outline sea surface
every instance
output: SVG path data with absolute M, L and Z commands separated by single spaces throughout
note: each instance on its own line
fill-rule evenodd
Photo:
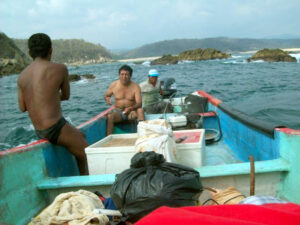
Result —
M 246 59 L 252 56 L 250 54 L 235 54 L 229 59 L 204 61 L 192 62 L 194 61 L 185 61 L 175 65 L 170 65 L 150 66 L 149 61 L 142 64 L 127 63 L 134 69 L 132 80 L 139 83 L 147 79 L 147 73 L 151 67 L 158 70 L 162 78 L 168 77 L 172 77 L 176 79 L 178 92 L 177 96 L 188 94 L 196 90 L 203 90 L 233 107 L 238 109 L 255 117 L 289 127 L 295 129 L 300 129 L 300 54 L 291 54 L 297 58 L 297 63 L 290 63 L 282 62 L 274 63 L 259 61 L 247 63 Z M 116 62 L 114 63 L 81 66 L 77 67 L 69 67 L 69 74 L 94 74 L 97 79 L 91 80 L 81 80 L 77 82 L 71 83 L 71 96 L 69 100 L 62 102 L 63 115 L 72 123 L 76 126 L 97 115 L 108 107 L 104 101 L 103 96 L 110 83 L 118 78 L 118 68 L 125 63 Z M 18 109 L 17 88 L 17 84 L 18 74 L 0 78 L 0 151 L 32 142 L 37 140 L 33 127 L 27 113 L 23 113 Z

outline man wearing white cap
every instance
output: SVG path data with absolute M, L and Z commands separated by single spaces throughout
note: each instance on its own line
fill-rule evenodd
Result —
M 161 101 L 160 95 L 164 96 L 164 92 L 161 88 L 161 84 L 158 78 L 159 74 L 157 70 L 155 69 L 151 69 L 148 74 L 148 79 L 140 84 L 142 96 L 142 102 L 143 108 L 145 112 L 150 114 L 159 113 L 163 113 L 168 103 Z

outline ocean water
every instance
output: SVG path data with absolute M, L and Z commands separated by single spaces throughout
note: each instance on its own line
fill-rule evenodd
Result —
M 151 67 L 159 70 L 161 77 L 172 77 L 176 79 L 178 92 L 177 96 L 188 94 L 196 90 L 203 90 L 233 107 L 249 114 L 255 117 L 289 127 L 295 129 L 300 129 L 300 54 L 293 54 L 297 59 L 298 63 L 286 63 L 284 62 L 274 63 L 259 61 L 247 63 L 246 59 L 252 56 L 249 54 L 238 54 L 229 59 L 204 61 L 195 62 L 191 61 L 185 61 L 175 65 L 170 65 L 150 66 L 148 62 L 137 65 L 132 63 L 128 63 L 134 70 L 132 80 L 139 83 L 147 79 L 147 73 Z M 115 63 L 91 65 L 76 67 L 69 67 L 69 74 L 83 74 L 90 73 L 95 75 L 96 79 L 92 80 L 82 80 L 77 82 L 71 83 L 71 96 L 69 101 L 62 102 L 63 115 L 72 123 L 76 126 L 97 115 L 108 107 L 104 101 L 103 96 L 110 83 L 118 78 L 118 69 L 123 63 Z M 32 142 L 37 140 L 33 127 L 27 113 L 23 113 L 18 109 L 17 88 L 17 84 L 18 74 L 10 76 L 6 76 L 0 79 L 0 151 Z

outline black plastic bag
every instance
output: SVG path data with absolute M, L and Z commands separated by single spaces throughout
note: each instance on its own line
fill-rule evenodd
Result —
M 141 153 L 137 153 L 131 160 L 131 168 L 124 171 L 116 176 L 117 178 L 112 187 L 110 194 L 116 206 L 130 222 L 135 222 L 158 207 L 163 206 L 177 207 L 182 206 L 195 206 L 198 199 L 203 189 L 201 183 L 199 173 L 194 169 L 178 164 L 165 162 L 163 155 L 152 152 L 145 152 Z

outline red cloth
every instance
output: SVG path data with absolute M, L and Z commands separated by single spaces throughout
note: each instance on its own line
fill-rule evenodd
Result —
M 176 208 L 164 207 L 160 207 L 137 222 L 136 225 L 157 225 L 161 224 L 166 225 L 230 225 L 287 225 L 292 225 L 300 224 L 300 205 L 291 203 L 285 204 L 276 204 L 254 205 L 223 205 L 211 206 L 189 207 Z

